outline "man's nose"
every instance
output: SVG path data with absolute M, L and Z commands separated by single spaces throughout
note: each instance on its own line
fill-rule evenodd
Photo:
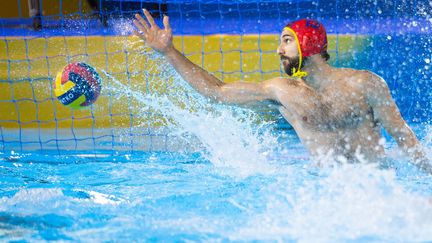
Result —
M 279 55 L 283 55 L 284 54 L 283 50 L 280 45 L 279 45 L 277 49 L 277 54 Z

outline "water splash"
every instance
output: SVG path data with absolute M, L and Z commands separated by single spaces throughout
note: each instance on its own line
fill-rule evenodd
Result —
M 424 145 L 428 148 L 432 147 L 432 125 L 428 125 L 425 127 L 426 135 L 423 140 L 424 140 Z
M 127 18 L 120 18 L 113 21 L 111 21 L 110 24 L 112 27 L 115 34 L 121 36 L 125 36 L 129 35 L 133 33 L 134 28 L 132 24 L 132 20 Z
M 288 239 L 303 242 L 330 242 L 352 240 L 403 241 L 427 241 L 432 239 L 432 205 L 429 197 L 409 191 L 399 183 L 393 170 L 381 170 L 372 165 L 357 164 L 353 165 L 347 164 L 342 166 L 328 170 L 321 170 L 318 176 L 313 176 L 301 171 L 296 171 L 295 176 L 280 174 L 276 182 L 268 186 L 262 196 L 267 203 L 266 208 L 261 214 L 253 215 L 249 221 L 248 225 L 232 233 L 231 239 L 287 240 Z
M 104 205 L 118 205 L 126 202 L 124 199 L 94 191 L 89 191 L 78 189 L 71 192 L 64 193 L 64 190 L 60 188 L 32 188 L 30 189 L 22 189 L 15 193 L 13 197 L 4 197 L 0 198 L 1 205 L 0 207 L 0 211 L 15 211 L 18 207 L 21 214 L 33 214 L 42 209 L 44 213 L 62 213 L 62 210 L 66 207 L 70 207 L 74 204 L 78 208 L 80 203 L 86 203 L 90 205 L 95 205 L 99 204 Z M 50 208 L 46 209 L 46 204 L 50 204 Z
M 431 239 L 432 235 L 427 229 L 432 228 L 432 208 L 427 198 L 406 191 L 404 187 L 396 181 L 394 172 L 390 170 L 380 170 L 372 165 L 347 165 L 332 171 L 328 176 L 318 181 L 309 181 L 299 192 L 299 196 L 292 211 L 292 217 L 290 223 L 290 233 L 299 239 L 308 240 L 316 238 L 332 240 L 339 239 L 349 239 L 353 240 L 370 236 L 389 241 L 414 239 L 419 240 Z M 393 233 L 398 232 L 398 237 Z M 311 225 L 315 227 L 306 227 Z
M 137 91 L 132 87 L 126 86 L 104 70 L 103 73 L 112 81 L 112 85 L 107 89 L 122 96 L 128 96 L 138 101 L 139 105 L 133 108 L 138 110 L 137 114 L 147 114 L 152 111 L 156 110 L 164 115 L 172 133 L 189 140 L 193 137 L 199 140 L 204 149 L 204 156 L 218 168 L 224 168 L 237 169 L 234 171 L 224 170 L 224 172 L 236 176 L 243 177 L 258 173 L 269 173 L 274 170 L 265 156 L 277 147 L 277 139 L 267 128 L 269 124 L 264 122 L 256 123 L 259 119 L 257 114 L 251 110 L 211 103 L 195 91 L 172 70 L 158 54 L 153 53 L 150 59 L 157 60 L 158 66 L 149 67 L 148 76 L 150 82 L 159 82 L 165 80 L 174 79 L 166 94 L 148 94 Z M 149 74 L 157 69 L 159 76 Z

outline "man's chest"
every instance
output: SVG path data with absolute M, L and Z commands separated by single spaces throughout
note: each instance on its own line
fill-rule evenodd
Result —
M 320 93 L 309 90 L 299 90 L 294 98 L 289 101 L 288 99 L 283 103 L 284 107 L 292 113 L 292 119 L 296 119 L 303 127 L 323 131 L 330 131 L 338 129 L 351 128 L 357 127 L 363 122 L 371 119 L 371 110 L 363 94 L 359 91 L 340 88 L 339 90 L 327 90 Z

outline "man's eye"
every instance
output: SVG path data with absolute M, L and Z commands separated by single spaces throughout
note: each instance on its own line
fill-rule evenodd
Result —
M 286 44 L 287 43 L 291 42 L 291 40 L 289 39 L 285 39 Z

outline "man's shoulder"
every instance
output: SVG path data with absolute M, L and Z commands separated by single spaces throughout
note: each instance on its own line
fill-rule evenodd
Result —
M 386 98 L 389 91 L 387 84 L 384 79 L 377 74 L 371 71 L 367 70 L 362 70 L 350 69 L 351 77 L 350 79 L 353 85 L 350 86 L 355 87 L 369 99 L 367 100 L 376 100 L 374 101 L 382 100 Z
M 300 81 L 295 79 L 282 77 L 278 77 L 266 80 L 261 83 L 263 90 L 268 93 L 273 95 L 274 97 L 278 97 L 283 93 L 286 95 L 290 93 L 291 92 L 296 92 L 296 89 L 297 91 L 300 84 L 299 83 Z
M 385 82 L 382 77 L 381 77 L 377 74 L 371 71 L 367 70 L 361 70 L 349 68 L 338 68 L 339 72 L 343 75 L 344 79 L 347 80 L 353 84 L 362 88 L 366 88 L 370 87 L 379 86 L 385 85 Z
M 360 80 L 366 80 L 370 78 L 371 76 L 375 75 L 377 75 L 372 72 L 368 70 L 364 70 L 349 68 L 336 68 L 337 71 L 339 75 L 343 75 L 345 77 L 352 78 L 356 78 Z
M 364 79 L 364 88 L 368 89 L 372 92 L 375 91 L 379 91 L 383 89 L 387 89 L 387 84 L 383 78 L 377 74 L 371 71 L 367 70 L 359 70 L 359 74 L 362 78 L 363 81 Z

